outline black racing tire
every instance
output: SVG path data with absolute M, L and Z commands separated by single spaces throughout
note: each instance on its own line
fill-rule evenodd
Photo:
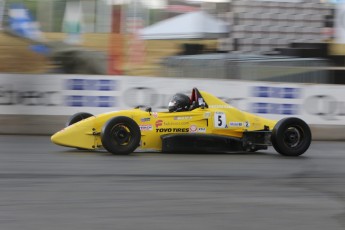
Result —
M 80 121 L 88 118 L 93 116 L 92 114 L 84 112 L 79 112 L 81 113 L 77 113 L 71 116 L 67 122 L 66 121 L 65 127 L 67 127 Z
M 109 152 L 113 154 L 120 155 L 127 155 L 133 152 L 139 145 L 141 137 L 141 132 L 139 127 L 137 123 L 132 119 L 128 117 L 123 116 L 119 116 L 113 118 L 109 120 L 103 125 L 101 133 L 101 141 L 104 148 Z
M 276 151 L 282 155 L 286 156 L 290 156 L 294 157 L 299 156 L 306 152 L 309 147 L 311 143 L 312 137 L 311 131 L 308 125 L 302 120 L 294 117 L 285 118 L 277 122 L 272 131 L 271 140 L 273 146 Z

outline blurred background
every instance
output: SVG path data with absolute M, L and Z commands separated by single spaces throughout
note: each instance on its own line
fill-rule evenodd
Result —
M 341 15 L 344 7 L 340 0 L 167 0 L 0 0 L 0 73 L 56 73 L 147 76 L 195 78 L 213 78 L 292 82 L 344 84 L 345 58 L 345 32 Z M 337 24 L 336 15 L 340 15 Z
M 344 145 L 345 135 L 345 0 L 0 0 L 0 135 L 0 229 L 81 229 L 85 230 L 104 229 L 185 229 L 287 230 L 296 229 L 345 230 L 345 168 Z M 130 156 L 110 156 L 101 151 L 92 152 L 55 146 L 50 141 L 49 136 L 63 128 L 71 115 L 78 112 L 97 114 L 117 110 L 150 106 L 153 111 L 167 111 L 167 106 L 174 93 L 189 93 L 193 87 L 209 92 L 230 104 L 251 113 L 277 120 L 288 116 L 302 118 L 312 128 L 313 142 L 306 155 L 299 158 L 279 157 L 273 149 L 262 153 L 204 154 L 183 153 L 179 154 L 135 153 Z M 333 140 L 328 142 L 316 140 Z

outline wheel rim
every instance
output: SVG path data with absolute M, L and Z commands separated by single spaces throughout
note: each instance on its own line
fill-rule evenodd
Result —
M 122 124 L 121 124 L 114 126 L 111 132 L 112 139 L 119 145 L 128 145 L 131 139 L 131 134 L 130 129 L 126 126 Z
M 290 148 L 295 148 L 300 145 L 300 144 L 303 139 L 303 134 L 301 130 L 297 127 L 290 127 L 285 131 L 284 136 L 284 143 Z

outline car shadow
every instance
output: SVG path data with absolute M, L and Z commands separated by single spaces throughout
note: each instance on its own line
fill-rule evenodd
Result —
M 162 156 L 167 155 L 171 156 L 176 155 L 199 155 L 208 156 L 206 155 L 213 156 L 251 156 L 276 157 L 288 159 L 307 159 L 310 157 L 302 155 L 303 156 L 295 157 L 283 156 L 276 152 L 272 149 L 264 150 L 259 150 L 255 152 L 239 151 L 229 151 L 225 152 L 215 151 L 201 151 L 179 152 L 168 152 L 146 151 L 142 151 L 138 150 L 130 154 L 126 155 L 118 155 L 110 153 L 103 149 L 96 150 L 68 149 L 63 149 L 65 150 L 56 151 L 63 154 L 76 155 L 93 155 L 109 157 L 129 157 L 152 156 Z
M 110 153 L 105 150 L 85 150 L 71 149 L 68 149 L 64 150 L 58 151 L 63 154 L 76 155 L 97 155 L 101 156 L 118 157 L 133 157 L 144 156 L 151 155 L 149 156 L 157 155 L 161 156 L 166 155 L 216 155 L 222 155 L 237 156 L 241 155 L 246 156 L 258 156 L 260 155 L 265 156 L 280 156 L 279 154 L 272 152 L 256 151 L 258 152 L 248 152 L 244 151 L 240 152 L 219 152 L 215 151 L 211 152 L 202 152 L 204 151 L 198 152 L 164 152 L 142 151 L 136 151 L 130 154 L 126 155 L 119 155 Z

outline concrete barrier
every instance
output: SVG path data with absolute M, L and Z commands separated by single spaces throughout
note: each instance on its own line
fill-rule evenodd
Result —
M 67 120 L 69 116 L 35 115 L 1 115 L 0 118 L 1 129 L 0 130 L 0 134 L 8 134 L 29 135 L 50 135 L 58 131 L 64 127 Z
M 338 125 L 340 126 L 334 125 L 311 125 L 311 129 L 313 137 L 313 140 L 317 140 L 334 141 L 344 141 L 345 139 L 345 126 L 343 125 Z
M 150 106 L 155 111 L 167 110 L 167 106 L 172 96 L 178 92 L 190 95 L 192 87 L 211 93 L 239 109 L 271 119 L 278 120 L 288 116 L 301 118 L 311 125 L 314 140 L 345 140 L 345 87 L 341 85 L 306 84 L 279 83 L 210 79 L 180 79 L 152 77 L 71 75 L 34 75 L 12 74 L 0 74 L 0 134 L 49 135 L 63 128 L 69 116 L 82 111 L 97 114 L 142 106 Z

